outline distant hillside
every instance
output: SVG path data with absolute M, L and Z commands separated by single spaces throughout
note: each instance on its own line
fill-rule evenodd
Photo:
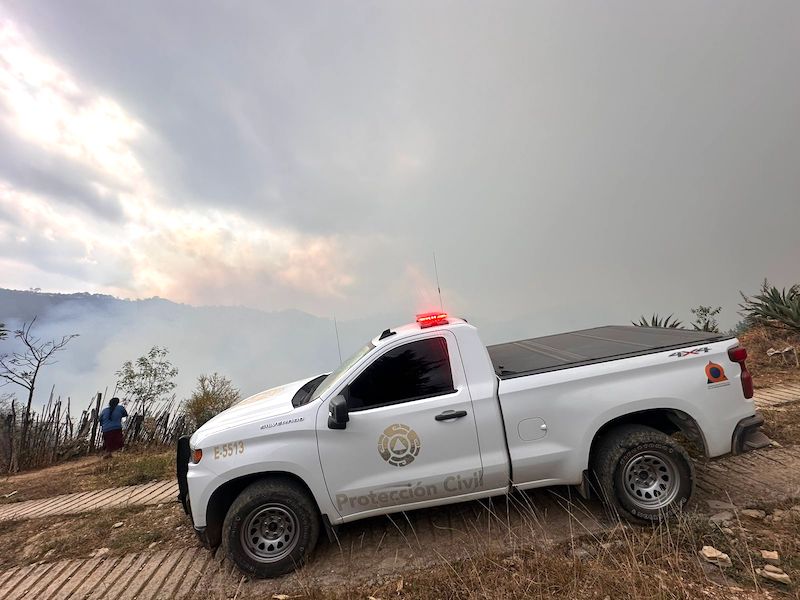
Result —
M 0 320 L 11 330 L 24 321 L 37 317 L 37 333 L 42 339 L 73 333 L 81 334 L 58 357 L 58 363 L 47 368 L 41 376 L 36 399 L 39 404 L 45 402 L 51 386 L 55 384 L 57 394 L 70 397 L 82 408 L 94 393 L 108 387 L 110 392 L 116 383 L 114 373 L 125 360 L 137 358 L 154 345 L 168 346 L 172 362 L 180 369 L 177 392 L 180 397 L 188 396 L 199 374 L 217 371 L 230 377 L 245 395 L 285 382 L 333 369 L 339 362 L 333 321 L 294 310 L 267 312 L 241 307 L 193 307 L 158 298 L 131 301 L 98 294 L 58 294 L 0 289 Z M 349 354 L 384 327 L 398 322 L 375 318 L 370 320 L 339 323 L 342 353 Z M 0 353 L 11 351 L 14 340 L 0 341 Z M 1 392 L 18 391 L 12 386 L 5 386 Z
M 58 363 L 45 369 L 37 385 L 36 404 L 45 404 L 52 384 L 62 397 L 70 396 L 78 409 L 87 406 L 92 395 L 107 388 L 110 394 L 115 386 L 115 373 L 125 360 L 133 360 L 144 354 L 154 345 L 165 346 L 170 350 L 170 359 L 179 369 L 177 396 L 185 399 L 194 387 L 198 375 L 215 371 L 230 377 L 244 396 L 297 379 L 333 370 L 340 363 L 333 321 L 296 310 L 269 312 L 243 307 L 195 307 L 163 299 L 125 300 L 106 295 L 85 293 L 63 294 L 0 289 L 0 319 L 10 330 L 37 316 L 36 334 L 43 339 L 58 338 L 66 334 L 79 334 L 57 358 Z M 595 325 L 594 320 L 576 321 L 562 319 L 560 324 L 544 315 L 513 319 L 492 318 L 482 319 L 474 315 L 461 315 L 479 327 L 482 340 L 487 344 Z M 413 313 L 396 315 L 374 315 L 357 320 L 338 321 L 342 357 L 346 357 L 387 327 L 399 325 L 413 319 Z M 10 352 L 15 342 L 12 338 L 0 342 L 0 354 Z M 23 394 L 13 386 L 0 387 L 0 393 L 16 391 L 19 398 Z

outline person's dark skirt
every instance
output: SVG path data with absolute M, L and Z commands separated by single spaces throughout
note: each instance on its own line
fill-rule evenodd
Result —
M 121 429 L 117 429 L 111 431 L 103 432 L 104 447 L 107 452 L 111 452 L 119 450 L 123 448 L 124 442 L 123 433 Z

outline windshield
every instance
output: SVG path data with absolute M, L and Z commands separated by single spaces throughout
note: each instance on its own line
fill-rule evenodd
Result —
M 327 376 L 327 374 L 323 374 L 305 383 L 295 394 L 292 399 L 292 404 L 294 408 L 307 404 L 312 398 L 314 393 L 319 385 Z
M 341 377 L 355 364 L 375 347 L 372 343 L 368 343 L 347 359 L 334 371 L 327 376 L 318 386 L 314 394 L 315 399 L 325 395 L 330 389 L 336 385 Z

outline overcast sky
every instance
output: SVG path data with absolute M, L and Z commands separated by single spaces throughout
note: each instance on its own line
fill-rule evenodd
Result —
M 696 304 L 723 305 L 723 325 L 733 326 L 739 290 L 755 291 L 764 276 L 781 286 L 800 281 L 800 3 L 796 2 L 303 2 L 110 2 L 25 0 L 0 4 L 0 287 L 101 292 L 132 298 L 158 296 L 196 305 L 244 305 L 270 310 L 292 308 L 344 319 L 379 313 L 410 313 L 436 304 L 432 254 L 436 252 L 445 306 L 460 314 L 518 320 L 534 332 L 628 320 L 644 312 L 676 313 L 686 320 Z

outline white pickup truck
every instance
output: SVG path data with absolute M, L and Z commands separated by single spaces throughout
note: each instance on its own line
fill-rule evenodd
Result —
M 315 546 L 321 527 L 332 537 L 336 525 L 366 517 L 487 497 L 549 485 L 576 485 L 585 497 L 593 490 L 618 513 L 632 521 L 654 521 L 684 506 L 693 492 L 693 465 L 685 449 L 671 436 L 679 431 L 709 457 L 742 452 L 768 443 L 754 407 L 752 378 L 745 365 L 746 351 L 733 336 L 675 329 L 609 326 L 485 347 L 472 324 L 433 312 L 418 317 L 415 323 L 384 331 L 333 372 L 261 392 L 221 413 L 178 444 L 178 475 L 181 500 L 203 542 L 212 549 L 221 543 L 228 556 L 245 572 L 256 577 L 274 577 L 301 565 Z

